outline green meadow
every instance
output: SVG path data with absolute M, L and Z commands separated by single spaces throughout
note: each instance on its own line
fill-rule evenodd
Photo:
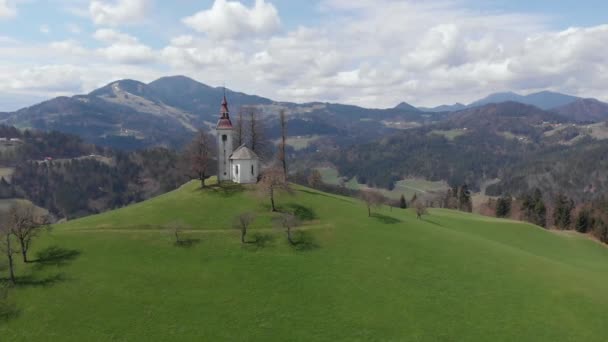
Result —
M 399 199 L 403 194 L 408 201 L 415 194 L 419 196 L 431 193 L 445 192 L 449 187 L 445 181 L 429 181 L 422 179 L 406 179 L 396 182 L 393 190 L 383 189 L 374 189 L 376 190 L 386 197 L 392 199 Z M 341 177 L 335 168 L 325 167 L 317 169 L 321 175 L 323 182 L 332 185 L 339 185 Z M 365 184 L 359 184 L 354 176 L 353 178 L 352 178 L 343 184 L 348 188 L 354 190 L 360 190 L 368 188 Z
M 14 308 L 0 320 L 0 341 L 430 341 L 606 341 L 605 325 L 608 309 L 608 249 L 582 235 L 557 234 L 526 224 L 433 208 L 421 221 L 411 210 L 377 208 L 372 218 L 358 201 L 297 186 L 293 195 L 283 194 L 276 201 L 282 209 L 296 211 L 303 221 L 295 236 L 295 245 L 288 244 L 284 232 L 274 227 L 266 200 L 249 187 L 229 186 L 200 190 L 194 181 L 173 192 L 122 209 L 57 225 L 36 240 L 31 254 L 37 262 L 17 265 L 18 285 L 9 290 L 8 300 Z M 233 216 L 246 211 L 259 213 L 245 243 L 241 245 L 238 231 L 232 228 Z M 176 246 L 164 225 L 179 220 L 186 227 L 182 237 L 189 243 Z

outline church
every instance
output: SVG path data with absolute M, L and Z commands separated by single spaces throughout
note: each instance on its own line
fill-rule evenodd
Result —
M 218 151 L 217 155 L 218 163 L 218 182 L 230 181 L 241 184 L 252 184 L 257 183 L 259 174 L 260 161 L 256 153 L 243 144 L 235 149 L 233 148 L 233 127 L 230 118 L 227 99 L 224 95 L 220 111 L 220 118 L 217 124 L 216 129 Z

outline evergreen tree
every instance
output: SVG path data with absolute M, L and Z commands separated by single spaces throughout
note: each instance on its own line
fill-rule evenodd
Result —
M 461 211 L 472 212 L 472 201 L 471 197 L 470 192 L 467 185 L 464 185 L 458 188 L 458 209 Z
M 510 195 L 505 195 L 501 197 L 496 201 L 496 217 L 503 217 L 501 218 L 507 217 L 510 215 L 512 203 L 512 199 Z
M 574 208 L 574 202 L 564 195 L 565 194 L 559 193 L 555 199 L 553 216 L 554 224 L 560 229 L 569 229 L 572 222 L 571 213 Z
M 535 191 L 531 194 L 525 195 L 523 199 L 521 209 L 523 213 L 524 219 L 534 224 L 544 227 L 546 227 L 546 208 L 545 204 L 543 200 L 542 193 L 539 189 L 535 189 Z
M 590 231 L 594 224 L 594 220 L 592 216 L 591 217 L 591 212 L 587 209 L 582 209 L 578 214 L 575 223 L 575 230 L 581 233 L 586 233 Z
M 399 207 L 406 210 L 407 206 L 406 200 L 403 194 L 400 196 Z

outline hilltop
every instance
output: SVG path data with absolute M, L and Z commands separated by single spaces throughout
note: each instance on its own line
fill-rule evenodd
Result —
M 402 340 L 531 341 L 604 340 L 604 314 L 608 299 L 604 286 L 608 280 L 608 249 L 581 235 L 555 234 L 527 224 L 432 208 L 422 221 L 410 210 L 379 208 L 369 218 L 363 205 L 354 199 L 331 195 L 296 185 L 294 195 L 281 195 L 277 202 L 283 210 L 297 210 L 304 223 L 296 235 L 297 246 L 287 244 L 284 233 L 272 227 L 267 202 L 248 187 L 214 187 L 201 191 L 194 181 L 174 191 L 128 207 L 55 226 L 33 245 L 39 261 L 26 266 L 19 264 L 17 270 L 23 284 L 8 293 L 18 311 L 0 324 L 0 335 L 11 341 L 27 340 L 68 341 L 125 339 L 131 341 L 168 340 L 274 340 L 278 341 L 343 340 Z M 231 228 L 234 214 L 249 210 L 259 215 L 246 240 L 250 242 L 241 246 L 237 231 Z M 164 224 L 179 219 L 189 226 L 184 235 L 190 243 L 188 248 L 175 246 Z

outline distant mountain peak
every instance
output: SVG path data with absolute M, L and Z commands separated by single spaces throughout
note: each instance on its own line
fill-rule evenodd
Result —
M 546 110 L 562 106 L 573 102 L 579 99 L 578 97 L 574 96 L 551 91 L 542 91 L 526 95 L 522 95 L 512 92 L 502 92 L 491 94 L 484 98 L 468 105 L 468 107 L 476 107 L 491 103 L 498 103 L 512 101 L 535 106 L 541 109 Z
M 402 102 L 397 105 L 397 106 L 393 107 L 396 109 L 412 111 L 416 111 L 416 112 L 420 111 L 419 109 L 411 105 L 406 102 Z

